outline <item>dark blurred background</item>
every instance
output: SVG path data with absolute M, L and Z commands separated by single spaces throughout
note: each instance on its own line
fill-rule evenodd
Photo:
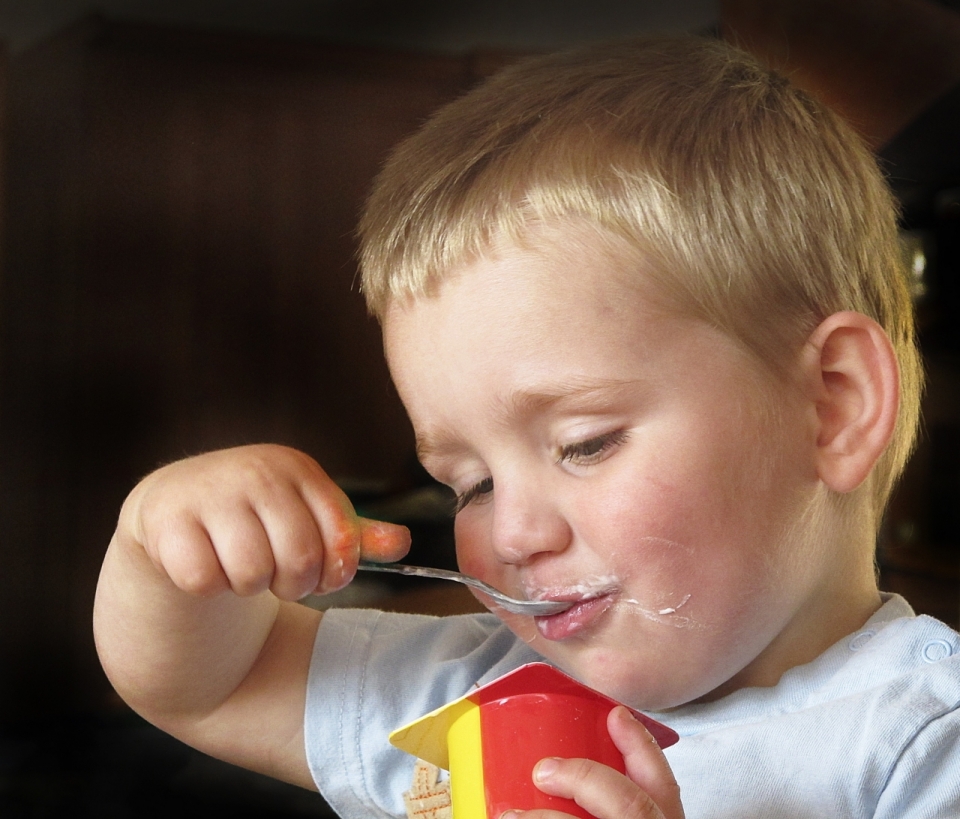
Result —
M 98 666 L 89 624 L 98 568 L 123 498 L 139 477 L 164 462 L 206 449 L 260 441 L 289 443 L 314 455 L 364 510 L 413 526 L 417 561 L 451 566 L 453 554 L 444 497 L 416 467 L 409 427 L 383 365 L 377 325 L 367 317 L 356 287 L 354 225 L 366 191 L 387 149 L 437 107 L 517 56 L 585 40 L 643 31 L 718 31 L 718 5 L 704 0 L 565 0 L 366 2 L 362 0 L 4 2 L 0 9 L 0 353 L 0 817 L 309 816 L 328 812 L 320 798 L 208 759 L 153 730 L 119 704 Z M 917 609 L 958 624 L 960 489 L 960 392 L 957 388 L 960 177 L 948 168 L 920 186 L 902 185 L 905 238 L 915 264 L 930 381 L 924 441 L 892 506 L 879 550 L 884 587 L 905 593 Z M 440 613 L 469 609 L 469 598 L 423 585 L 410 595 L 378 580 L 348 600 Z

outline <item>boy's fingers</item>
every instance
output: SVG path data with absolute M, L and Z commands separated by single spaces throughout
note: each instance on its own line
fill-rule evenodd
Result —
M 377 560 L 394 561 L 404 556 L 410 547 L 410 533 L 404 526 L 359 518 L 346 495 L 314 460 L 304 453 L 282 446 L 258 445 L 193 457 L 161 468 L 143 481 L 125 502 L 118 527 L 142 544 L 154 562 L 183 590 L 207 596 L 230 589 L 241 595 L 252 595 L 269 588 L 279 599 L 296 600 L 312 592 L 322 593 L 337 590 L 353 579 L 360 553 Z M 186 510 L 171 517 L 170 508 Z
M 276 566 L 271 543 L 260 516 L 246 504 L 238 505 L 207 516 L 206 527 L 218 560 L 233 592 L 240 596 L 251 596 L 264 591 L 271 585 L 276 571 Z
M 649 795 L 623 775 L 611 768 L 594 761 L 585 759 L 543 759 L 534 770 L 533 779 L 538 788 L 548 794 L 574 800 L 581 807 L 598 819 L 665 819 L 665 815 Z M 536 810 L 523 812 L 524 819 L 546 819 L 547 815 L 555 817 L 557 812 Z
M 351 528 L 332 534 L 335 539 L 332 544 L 324 538 L 325 552 L 322 578 L 315 591 L 320 594 L 337 590 L 352 580 L 356 572 L 358 562 L 361 556 L 382 561 L 399 560 L 409 551 L 410 535 L 408 528 L 396 524 L 356 517 Z
M 205 596 L 213 596 L 227 590 L 231 586 L 223 569 L 207 532 L 197 519 L 186 517 L 167 530 L 160 532 L 157 537 L 144 545 L 145 550 L 156 567 L 164 572 L 177 587 L 188 593 Z
M 334 591 L 344 586 L 352 578 L 360 550 L 360 525 L 355 512 L 348 498 L 343 492 L 312 459 L 307 465 L 307 470 L 301 476 L 297 487 L 301 501 L 309 511 L 319 535 L 322 546 L 322 558 L 319 577 L 312 591 L 322 593 Z
M 653 737 L 640 722 L 636 720 L 627 708 L 620 706 L 611 711 L 608 716 L 607 725 L 611 738 L 624 757 L 627 776 L 652 798 L 668 818 L 683 817 L 683 812 L 679 787 L 662 750 Z
M 594 761 L 583 759 L 544 759 L 534 769 L 534 782 L 545 793 L 571 799 L 598 819 L 683 819 L 683 810 L 676 781 L 661 750 L 653 738 L 625 707 L 612 709 L 607 721 L 610 736 L 624 757 L 627 776 L 623 775 L 611 768 Z M 524 813 L 524 819 L 547 819 L 548 814 L 557 815 L 550 811 L 529 811 Z
M 268 589 L 281 600 L 298 600 L 310 593 L 320 584 L 324 562 L 324 544 L 317 521 L 295 485 L 284 481 L 278 481 L 259 500 L 255 509 L 266 535 L 274 566 Z

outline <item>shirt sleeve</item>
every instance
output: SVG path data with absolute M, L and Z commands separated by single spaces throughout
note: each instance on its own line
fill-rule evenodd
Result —
M 409 788 L 415 759 L 388 744 L 389 732 L 467 693 L 472 688 L 538 657 L 491 614 L 438 617 L 392 614 L 369 610 L 332 610 L 325 613 L 315 643 L 308 684 L 305 718 L 305 739 L 308 762 L 316 784 L 328 803 L 344 819 L 383 819 L 404 815 L 402 793 Z
M 942 698 L 934 685 L 928 695 L 927 718 L 902 749 L 891 772 L 874 814 L 875 819 L 938 819 L 942 817 L 960 817 L 960 727 L 960 705 L 957 701 L 957 679 L 960 675 L 960 658 L 952 658 L 953 662 L 942 664 L 952 672 L 943 687 L 948 696 Z

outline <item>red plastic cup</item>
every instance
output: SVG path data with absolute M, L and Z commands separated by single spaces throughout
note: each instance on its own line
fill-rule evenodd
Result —
M 609 735 L 606 724 L 610 711 L 620 704 L 544 663 L 533 663 L 524 666 L 392 733 L 393 744 L 450 772 L 453 809 L 455 819 L 498 819 L 505 810 L 553 809 L 585 819 L 593 818 L 572 800 L 546 794 L 533 783 L 533 770 L 540 760 L 550 757 L 590 759 L 625 773 L 624 759 Z M 678 741 L 676 732 L 634 710 L 633 714 L 664 748 Z

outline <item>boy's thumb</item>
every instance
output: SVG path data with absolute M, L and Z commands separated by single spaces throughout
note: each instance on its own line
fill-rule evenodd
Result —
M 360 517 L 358 521 L 360 525 L 361 542 L 360 547 L 360 557 L 380 562 L 390 562 L 398 560 L 405 556 L 410 549 L 411 539 L 409 528 L 402 525 Z

